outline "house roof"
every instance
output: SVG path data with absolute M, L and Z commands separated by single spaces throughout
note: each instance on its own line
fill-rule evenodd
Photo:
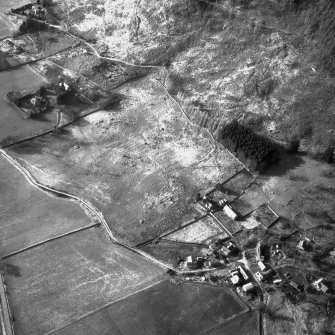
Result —
M 238 284 L 240 280 L 240 277 L 237 275 L 232 275 L 230 278 L 233 284 Z
M 249 291 L 254 288 L 254 287 L 253 283 L 250 282 L 242 286 L 243 291 L 247 292 L 248 291 Z

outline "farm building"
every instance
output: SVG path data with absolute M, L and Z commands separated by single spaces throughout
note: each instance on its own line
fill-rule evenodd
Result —
M 258 261 L 258 263 L 257 263 L 259 268 L 261 271 L 265 271 L 266 267 L 266 266 L 262 261 Z
M 300 240 L 297 246 L 297 249 L 304 251 L 306 250 L 307 246 L 307 241 L 305 240 Z
M 239 275 L 237 270 L 235 273 L 230 276 L 230 279 L 233 285 L 237 285 L 240 284 L 241 280 L 241 279 Z
M 325 278 L 321 278 L 313 282 L 313 287 L 314 287 L 319 291 L 324 292 L 322 293 L 326 293 L 329 289 L 325 283 Z
M 231 206 L 226 204 L 223 208 L 224 210 L 227 215 L 228 216 L 233 220 L 237 220 L 238 218 L 238 216 L 234 211 Z
M 291 287 L 292 287 L 299 291 L 300 289 L 299 290 L 299 285 L 294 281 L 290 281 L 289 283 Z
M 259 272 L 257 272 L 254 274 L 255 278 L 259 281 L 262 281 L 264 279 L 263 275 Z
M 261 248 L 262 246 L 260 241 L 258 241 L 255 249 L 256 257 L 255 255 L 256 261 L 260 261 L 264 260 L 264 258 L 261 253 Z
M 254 290 L 254 286 L 253 283 L 250 282 L 242 286 L 242 290 L 246 293 L 251 292 Z
M 239 268 L 240 273 L 242 276 L 244 280 L 248 280 L 249 278 L 249 277 L 245 271 L 240 265 Z

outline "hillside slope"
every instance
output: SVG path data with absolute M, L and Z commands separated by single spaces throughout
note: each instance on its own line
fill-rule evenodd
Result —
M 334 79 L 312 56 L 311 45 L 306 33 L 315 20 L 313 8 L 307 1 L 268 1 L 264 3 L 257 1 L 233 1 L 223 0 L 213 3 L 202 1 L 131 0 L 126 2 L 122 0 L 69 0 L 56 2 L 55 11 L 69 30 L 95 44 L 98 50 L 106 55 L 138 63 L 162 65 L 171 63 L 168 69 L 160 71 L 160 77 L 174 94 L 182 93 L 182 99 L 187 106 L 191 117 L 198 123 L 216 133 L 222 123 L 236 118 L 275 140 L 286 142 L 296 134 L 301 140 L 303 148 L 319 155 L 335 142 L 335 104 L 332 93 L 335 87 Z

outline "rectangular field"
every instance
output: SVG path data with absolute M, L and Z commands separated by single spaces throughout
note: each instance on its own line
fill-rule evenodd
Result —
M 157 285 L 144 291 L 140 292 L 114 304 L 74 324 L 55 333 L 55 335 L 89 335 L 93 334 L 124 335 L 154 335 L 191 334 L 193 335 L 202 334 L 207 330 L 221 324 L 227 320 L 239 315 L 245 311 L 245 307 L 240 303 L 230 291 L 222 287 L 216 287 L 207 285 L 193 284 L 186 284 L 174 285 L 167 280 Z
M 252 215 L 257 221 L 261 222 L 264 226 L 268 228 L 270 226 L 278 219 L 278 215 L 275 214 L 270 208 L 268 204 L 263 204 L 263 205 L 256 209 L 252 214 Z
M 208 249 L 204 246 L 195 244 L 178 242 L 161 239 L 157 243 L 153 242 L 142 247 L 140 249 L 151 255 L 157 259 L 169 264 L 173 267 L 177 267 L 181 259 L 185 259 L 188 255 L 192 255 L 194 257 L 201 257 L 202 255 L 201 251 L 204 249 Z
M 206 243 L 214 237 L 219 238 L 223 238 L 227 237 L 227 235 L 215 220 L 210 216 L 208 215 L 195 222 L 183 228 L 164 237 L 165 239 L 182 242 L 193 243 Z
M 217 192 L 222 194 L 221 198 L 222 197 L 224 197 L 228 202 L 232 201 L 237 197 L 247 188 L 254 178 L 254 177 L 250 172 L 245 169 L 244 169 L 222 185 L 220 189 L 221 192 Z
M 9 162 L 5 157 L 0 154 L 0 169 L 1 173 L 0 186 L 0 228 L 1 232 L 0 237 L 0 254 L 2 257 L 9 254 L 47 240 L 96 223 L 98 222 L 89 211 L 86 212 L 79 204 L 66 199 L 59 198 L 46 193 L 29 183 L 21 172 L 12 165 Z
M 243 168 L 242 164 L 225 150 L 217 149 L 209 135 L 190 124 L 180 110 L 169 102 L 160 87 L 147 79 L 124 87 L 121 92 L 129 98 L 122 102 L 122 107 L 109 112 L 105 111 L 94 113 L 56 134 L 51 134 L 11 148 L 11 152 L 42 182 L 70 192 L 89 200 L 102 210 L 111 229 L 117 236 L 127 242 L 135 245 L 156 237 L 163 233 L 181 226 L 186 214 L 192 212 L 195 196 L 198 192 L 225 180 Z
M 232 202 L 232 207 L 241 215 L 239 216 L 244 216 L 250 213 L 260 206 L 267 202 L 268 198 L 257 183 L 252 183 L 245 191 L 243 194 Z
M 69 324 L 118 300 L 161 281 L 166 276 L 165 271 L 138 255 L 108 240 L 102 228 L 91 228 L 47 243 L 6 259 L 6 263 L 16 267 L 20 271 L 20 276 L 6 276 L 10 308 L 16 320 L 14 324 L 16 334 L 35 335 L 41 335 L 56 330 Z

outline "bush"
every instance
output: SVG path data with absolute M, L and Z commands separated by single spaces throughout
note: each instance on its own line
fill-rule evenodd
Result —
M 0 141 L 0 146 L 2 147 L 15 143 L 19 140 L 19 137 L 15 136 L 12 136 L 10 135 L 4 138 L 4 139 Z
M 19 267 L 11 264 L 7 264 L 2 262 L 0 262 L 0 270 L 6 275 L 10 275 L 16 277 L 22 276 L 21 275 L 21 271 Z
M 9 101 L 14 104 L 18 106 L 20 106 L 20 97 L 21 97 L 19 93 L 16 91 L 12 91 L 8 92 L 6 96 L 8 100 Z
M 287 152 L 292 153 L 296 153 L 299 149 L 300 145 L 300 141 L 298 137 L 295 135 L 294 137 L 293 135 L 289 141 L 287 149 Z
M 19 28 L 19 29 L 18 33 L 20 34 L 31 33 L 47 29 L 48 28 L 47 24 L 35 20 L 31 18 L 32 17 L 28 15 L 27 17 L 22 23 Z
M 108 96 L 104 96 L 99 100 L 98 104 L 101 108 L 106 109 L 110 108 L 113 105 L 121 101 L 123 97 L 121 94 L 113 93 Z

